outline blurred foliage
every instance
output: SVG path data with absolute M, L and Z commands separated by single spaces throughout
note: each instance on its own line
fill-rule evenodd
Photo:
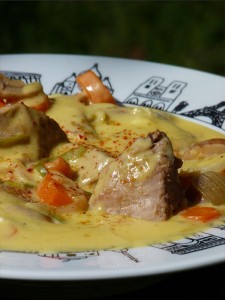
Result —
M 1 23 L 2 24 L 0 34 L 1 41 L 0 54 L 25 53 L 51 53 L 84 54 L 132 58 L 177 65 L 201 70 L 225 76 L 225 1 L 140 1 L 135 1 L 0 1 Z

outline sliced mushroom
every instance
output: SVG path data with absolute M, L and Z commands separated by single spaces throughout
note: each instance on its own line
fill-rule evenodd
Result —
M 23 88 L 25 85 L 25 83 L 21 80 L 14 80 L 7 77 L 3 74 L 0 74 L 0 97 L 4 99 L 13 98 L 13 99 L 17 99 L 23 96 Z
M 27 84 L 26 84 L 21 80 L 14 80 L 9 78 L 2 74 L 0 74 L 0 97 L 1 99 L 5 99 L 7 104 L 9 103 L 10 104 L 18 102 L 22 102 L 26 105 L 33 108 L 37 108 L 38 110 L 43 110 L 41 111 L 47 110 L 48 107 L 50 107 L 50 101 L 47 95 L 44 93 L 42 84 L 38 82 L 34 82 Z M 39 105 L 45 105 L 46 107 L 42 109 L 38 109 Z
M 183 160 L 189 160 L 203 158 L 214 155 L 221 154 L 225 153 L 225 137 L 224 139 L 220 138 L 215 138 L 213 139 L 205 140 L 195 144 L 185 151 L 182 157 Z

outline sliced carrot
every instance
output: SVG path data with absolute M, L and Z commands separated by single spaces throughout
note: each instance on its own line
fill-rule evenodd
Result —
M 91 103 L 109 103 L 116 104 L 116 102 L 109 90 L 103 83 L 99 77 L 93 72 L 93 71 L 89 70 L 86 72 L 81 74 L 76 77 L 76 81 L 80 87 L 81 89 L 87 96 L 90 100 Z
M 58 157 L 58 158 L 52 161 L 48 162 L 45 163 L 44 166 L 47 170 L 48 171 L 57 171 L 64 174 L 66 177 L 71 178 L 73 177 L 73 172 L 71 168 L 69 163 L 64 159 L 62 157 Z
M 54 181 L 54 177 L 50 174 L 47 174 L 39 184 L 37 188 L 37 194 L 41 201 L 51 206 L 59 207 L 62 206 L 70 204 L 73 202 L 73 199 L 68 193 L 64 186 L 55 180 Z
M 186 218 L 193 220 L 204 222 L 204 223 L 212 220 L 219 217 L 220 216 L 220 212 L 214 208 L 213 207 L 195 206 L 196 207 L 191 207 L 183 211 L 183 212 L 180 214 Z

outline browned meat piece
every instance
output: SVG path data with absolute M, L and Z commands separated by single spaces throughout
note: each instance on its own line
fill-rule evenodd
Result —
M 177 159 L 174 155 L 172 145 L 166 134 L 157 130 L 145 138 L 140 138 L 135 141 L 119 158 L 114 161 L 109 163 L 101 172 L 96 188 L 90 199 L 90 208 L 95 209 L 100 209 L 112 214 L 121 214 L 154 221 L 162 221 L 167 219 L 186 205 L 186 201 L 183 196 L 182 190 L 180 184 L 177 170 L 182 164 L 181 160 Z
M 0 109 L 0 159 L 9 158 L 9 152 L 11 156 L 24 162 L 29 162 L 38 160 L 44 157 L 48 156 L 53 147 L 59 143 L 68 141 L 66 135 L 55 120 L 52 119 L 43 113 L 28 107 L 22 103 L 18 103 L 7 107 L 7 106 Z

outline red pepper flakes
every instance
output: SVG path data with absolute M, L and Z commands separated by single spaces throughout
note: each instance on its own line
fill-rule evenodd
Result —
M 79 134 L 78 136 L 80 139 L 87 140 L 87 138 L 83 135 Z

